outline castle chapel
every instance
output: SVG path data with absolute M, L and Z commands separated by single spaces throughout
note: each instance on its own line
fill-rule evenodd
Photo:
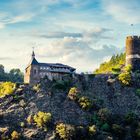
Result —
M 67 65 L 62 64 L 58 63 L 40 63 L 36 60 L 34 50 L 32 53 L 32 57 L 30 62 L 28 66 L 26 67 L 25 72 L 24 79 L 24 83 L 31 84 L 35 84 L 39 82 L 40 80 L 46 76 L 51 80 L 56 79 L 63 79 L 61 78 L 65 75 L 72 75 L 72 77 L 75 73 L 76 69 Z

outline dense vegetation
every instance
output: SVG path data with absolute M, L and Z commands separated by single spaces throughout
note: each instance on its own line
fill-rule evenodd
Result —
M 95 73 L 97 74 L 106 73 L 115 73 L 119 72 L 121 68 L 125 63 L 125 53 L 121 53 L 120 55 L 113 55 L 109 61 L 107 62 L 102 63 L 99 68 L 100 69 L 96 69 Z
M 16 68 L 11 69 L 9 73 L 5 72 L 4 67 L 3 65 L 0 65 L 0 82 L 8 81 L 13 82 L 23 82 L 23 73 L 19 70 L 21 69 L 14 69 Z

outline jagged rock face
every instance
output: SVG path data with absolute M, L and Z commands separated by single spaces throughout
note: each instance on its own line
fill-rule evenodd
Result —
M 36 114 L 38 111 L 49 112 L 52 114 L 53 122 L 55 124 L 61 122 L 68 124 L 76 125 L 80 126 L 81 125 L 87 125 L 91 122 L 89 119 L 93 112 L 91 111 L 85 111 L 80 108 L 78 104 L 74 101 L 69 100 L 67 96 L 68 91 L 57 90 L 57 91 L 48 90 L 42 87 L 39 92 L 33 91 L 31 87 L 27 86 L 23 86 L 22 90 L 18 90 L 15 94 L 0 99 L 0 128 L 9 128 L 12 130 L 16 130 L 20 129 L 21 132 L 29 139 L 36 138 L 40 138 L 44 139 L 46 136 L 49 140 L 49 133 L 47 134 L 37 129 L 31 127 L 19 128 L 21 122 L 25 122 L 28 116 Z M 73 84 L 78 86 L 83 96 L 87 96 L 92 99 L 98 99 L 103 100 L 101 107 L 104 108 L 108 108 L 112 114 L 117 114 L 124 115 L 127 113 L 132 111 L 139 115 L 140 113 L 140 98 L 135 95 L 136 88 L 140 88 L 134 86 L 126 87 L 122 86 L 115 78 L 115 76 L 105 75 L 98 75 L 91 78 L 74 79 Z M 47 85 L 43 82 L 43 86 Z M 49 87 L 51 86 L 49 82 Z M 9 131 L 5 133 L 10 133 Z
M 136 89 L 140 87 L 137 83 L 138 82 L 137 80 L 133 78 L 133 85 L 131 86 L 125 86 L 121 85 L 119 81 L 113 77 L 114 78 L 108 78 L 111 76 L 105 75 L 96 75 L 95 78 L 88 80 L 88 84 L 89 88 L 88 90 L 92 92 L 91 93 L 97 97 L 98 97 L 104 101 L 104 107 L 106 107 L 114 114 L 119 114 L 123 115 L 129 112 L 135 112 L 136 114 L 140 114 L 140 99 L 137 95 L 136 97 Z
M 15 100 L 13 96 L 10 96 L 6 97 L 0 101 L 0 108 L 1 114 L 3 114 L 4 115 L 2 120 L 0 120 L 1 123 L 6 124 L 20 122 L 24 121 L 25 118 L 27 118 L 27 116 L 37 113 L 39 111 L 47 112 L 51 112 L 53 117 L 54 122 L 57 123 L 58 121 L 63 122 L 69 123 L 77 125 L 87 124 L 88 123 L 86 119 L 87 114 L 85 111 L 81 110 L 79 106 L 74 102 L 69 100 L 67 97 L 67 93 L 63 92 L 57 93 L 49 93 L 44 91 L 36 93 L 31 90 L 28 89 L 28 90 L 25 89 L 21 95 L 18 95 L 18 99 Z

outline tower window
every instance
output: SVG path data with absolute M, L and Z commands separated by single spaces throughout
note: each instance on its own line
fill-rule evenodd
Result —
M 34 74 L 38 73 L 37 72 L 36 68 L 35 70 L 34 68 Z

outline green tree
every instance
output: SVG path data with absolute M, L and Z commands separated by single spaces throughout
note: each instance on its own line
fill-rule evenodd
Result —
M 23 73 L 19 70 L 21 69 L 11 69 L 9 73 L 9 80 L 12 82 L 23 82 Z
M 0 81 L 6 81 L 7 77 L 8 79 L 6 72 L 5 74 L 4 66 L 0 64 Z

